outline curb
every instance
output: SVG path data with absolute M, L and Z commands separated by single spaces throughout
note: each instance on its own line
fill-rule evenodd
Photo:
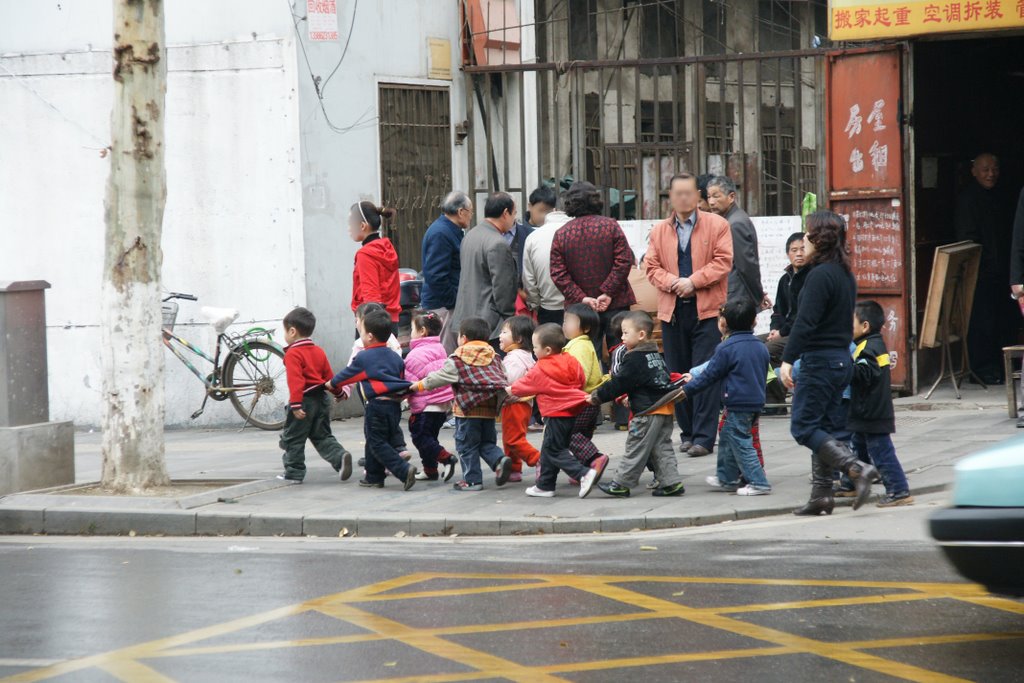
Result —
M 524 516 L 481 519 L 477 517 L 453 515 L 376 515 L 366 516 L 287 513 L 238 513 L 227 510 L 173 510 L 161 509 L 133 510 L 97 507 L 34 507 L 0 506 L 0 535 L 180 536 L 325 537 L 509 536 L 596 533 L 614 533 L 694 527 L 791 514 L 795 504 L 778 505 L 709 515 L 655 515 L 612 517 L 562 517 Z M 938 492 L 950 488 L 945 483 L 914 488 L 915 496 Z M 839 507 L 849 506 L 847 501 L 837 500 Z

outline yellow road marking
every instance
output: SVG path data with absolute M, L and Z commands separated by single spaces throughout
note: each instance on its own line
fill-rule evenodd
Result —
M 1024 603 L 1020 603 L 1010 600 L 993 596 L 977 596 L 979 597 L 961 598 L 956 598 L 962 601 L 981 606 L 1013 613 L 1018 614 L 1024 614 Z
M 394 593 L 367 595 L 361 598 L 350 600 L 348 602 L 357 603 L 376 602 L 447 597 L 502 592 L 508 592 L 556 587 L 560 585 L 547 582 L 535 582 L 526 584 L 512 584 L 500 586 L 481 586 L 451 589 L 441 589 L 430 591 L 399 593 Z
M 108 662 L 98 667 L 125 683 L 175 683 L 174 680 L 137 661 L 128 659 Z
M 782 611 L 842 606 L 850 606 L 939 599 L 934 595 L 923 593 L 899 593 L 895 594 L 874 595 L 840 598 L 820 599 L 816 600 L 728 606 L 724 607 L 697 608 L 697 611 L 718 614 L 752 613 L 770 611 Z
M 839 646 L 851 649 L 872 649 L 895 648 L 932 645 L 990 641 L 997 640 L 1011 640 L 1024 638 L 1024 631 L 1017 632 L 958 634 L 951 634 L 932 636 L 908 637 L 862 641 L 853 641 L 838 643 Z

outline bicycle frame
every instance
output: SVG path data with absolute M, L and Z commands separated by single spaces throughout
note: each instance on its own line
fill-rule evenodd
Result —
M 208 393 L 215 385 L 211 378 L 215 378 L 219 374 L 222 343 L 226 340 L 226 335 L 220 333 L 217 338 L 215 355 L 211 358 L 207 353 L 187 340 L 165 329 L 161 330 L 163 335 L 163 344 L 206 386 Z M 185 355 L 181 349 L 182 347 L 193 354 L 212 364 L 214 367 L 209 376 L 204 376 L 201 372 Z

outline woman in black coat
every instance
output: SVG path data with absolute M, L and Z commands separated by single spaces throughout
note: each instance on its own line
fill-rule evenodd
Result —
M 856 487 L 855 510 L 865 502 L 872 482 L 879 475 L 873 466 L 859 461 L 846 444 L 834 438 L 833 434 L 844 427 L 846 420 L 842 405 L 842 393 L 852 378 L 853 366 L 851 351 L 854 307 L 856 302 L 856 285 L 847 250 L 845 221 L 832 211 L 818 211 L 808 217 L 804 239 L 806 260 L 810 269 L 800 293 L 797 314 L 784 352 L 780 375 L 783 382 L 794 391 L 792 410 L 791 433 L 797 442 L 812 451 L 812 490 L 809 502 L 793 513 L 799 515 L 831 514 L 834 507 L 832 488 L 833 470 L 840 469 L 847 474 Z M 792 365 L 798 358 L 802 362 L 796 384 L 792 375 Z

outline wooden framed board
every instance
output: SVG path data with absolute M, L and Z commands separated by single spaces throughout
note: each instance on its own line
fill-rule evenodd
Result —
M 919 348 L 935 348 L 962 338 L 967 329 L 971 313 L 975 289 L 980 266 L 981 245 L 970 241 L 964 241 L 937 247 L 934 261 L 920 334 Z M 942 339 L 939 331 L 943 314 L 949 316 L 949 339 Z M 953 307 L 954 294 L 959 294 L 959 306 Z

